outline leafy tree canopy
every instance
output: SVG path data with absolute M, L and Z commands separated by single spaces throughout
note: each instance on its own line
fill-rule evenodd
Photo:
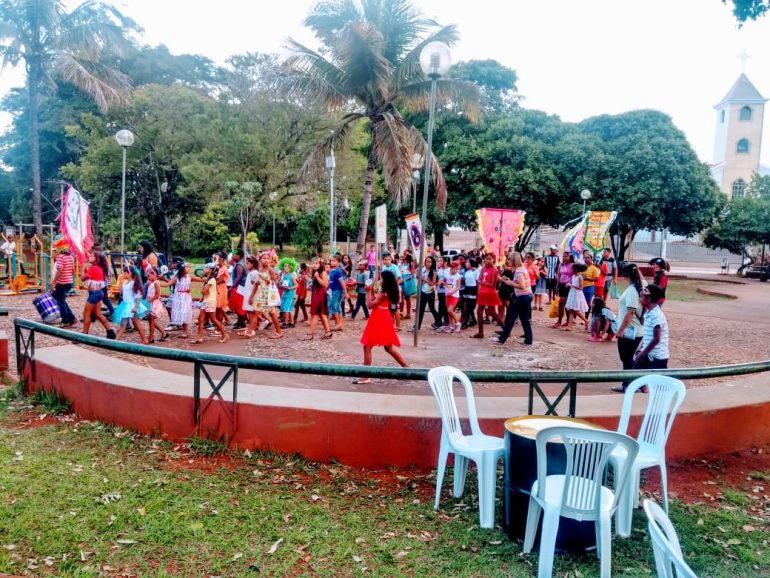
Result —
M 725 4 L 732 3 L 733 7 L 733 14 L 740 24 L 744 23 L 749 20 L 755 20 L 770 11 L 770 0 L 721 0 Z

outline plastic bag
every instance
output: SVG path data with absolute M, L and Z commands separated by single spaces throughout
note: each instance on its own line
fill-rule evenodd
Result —
M 268 295 L 268 307 L 275 307 L 280 306 L 281 298 L 277 287 L 275 282 L 271 281 L 270 283 Z
M 610 298 L 615 299 L 619 299 L 620 296 L 618 288 L 616 284 L 617 283 L 612 283 L 610 289 Z
M 557 296 L 555 296 L 550 305 L 549 312 L 549 318 L 557 318 L 558 316 L 559 304 L 560 298 Z

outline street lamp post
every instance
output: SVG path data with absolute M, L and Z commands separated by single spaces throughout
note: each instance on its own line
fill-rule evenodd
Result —
M 585 214 L 586 210 L 586 205 L 587 201 L 591 198 L 592 194 L 590 190 L 588 189 L 584 189 L 580 192 L 580 196 L 583 200 L 583 214 Z
M 431 171 L 432 151 L 432 144 L 437 80 L 448 72 L 451 65 L 451 56 L 448 46 L 441 42 L 434 41 L 427 44 L 420 53 L 420 65 L 425 75 L 431 79 L 431 85 L 428 126 L 428 134 L 424 168 L 422 210 L 421 223 L 423 229 L 421 239 L 419 259 L 419 266 L 424 269 L 425 255 L 428 194 Z M 418 281 L 416 304 L 417 310 L 414 327 L 414 347 L 418 345 L 419 312 L 421 307 L 423 270 L 421 268 Z
M 329 172 L 330 211 L 330 254 L 334 254 L 336 242 L 334 195 L 334 175 L 336 164 L 334 153 L 333 142 L 332 144 L 330 154 L 326 158 L 326 167 Z
M 417 191 L 417 186 L 419 182 L 420 176 L 421 160 L 421 155 L 415 153 L 412 157 L 412 167 L 413 171 L 412 176 L 413 202 L 413 213 L 416 213 Z
M 125 253 L 124 237 L 125 225 L 125 201 L 126 179 L 126 149 L 134 143 L 134 135 L 130 130 L 122 129 L 116 133 L 115 138 L 117 142 L 122 148 L 122 175 L 121 198 L 121 230 L 120 237 L 121 253 Z

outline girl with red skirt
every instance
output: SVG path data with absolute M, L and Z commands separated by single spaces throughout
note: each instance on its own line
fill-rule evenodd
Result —
M 390 271 L 386 270 L 381 272 L 382 291 L 375 295 L 373 283 L 367 287 L 368 294 L 367 305 L 371 311 L 369 319 L 360 340 L 364 350 L 364 366 L 372 366 L 372 351 L 374 347 L 384 347 L 385 351 L 402 367 L 409 366 L 398 351 L 394 347 L 400 347 L 400 341 L 396 332 L 392 312 L 397 310 L 399 302 L 399 287 L 395 275 Z M 353 383 L 360 384 L 371 383 L 371 378 L 358 378 L 353 380 Z
M 488 253 L 484 260 L 484 264 L 477 282 L 478 287 L 477 298 L 477 306 L 478 332 L 471 337 L 476 338 L 484 338 L 483 328 L 485 316 L 484 313 L 485 308 L 490 316 L 502 327 L 503 321 L 497 313 L 497 308 L 502 304 L 497 292 L 497 288 L 499 277 L 499 273 L 494 264 L 494 255 Z

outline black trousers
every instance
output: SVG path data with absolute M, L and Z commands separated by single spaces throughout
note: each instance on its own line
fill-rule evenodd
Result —
M 524 342 L 530 345 L 533 341 L 533 334 L 531 324 L 531 306 L 533 298 L 533 294 L 528 294 L 515 297 L 507 309 L 505 320 L 502 332 L 499 337 L 500 343 L 504 343 L 508 339 L 517 319 L 521 320 L 522 328 L 524 331 Z
M 622 337 L 618 337 L 617 342 L 619 356 L 624 370 L 628 370 L 633 369 L 634 363 L 633 356 L 638 347 L 638 346 L 642 339 L 643 338 L 639 337 L 632 339 Z M 624 380 L 622 385 L 624 390 L 632 380 Z
M 437 325 L 444 326 L 449 325 L 449 319 L 445 293 L 437 293 L 438 301 L 438 319 Z
M 370 313 L 368 308 L 366 304 L 366 294 L 357 294 L 357 299 L 351 315 L 354 320 L 360 308 L 363 308 L 364 314 L 367 319 Z
M 61 320 L 63 324 L 75 323 L 76 319 L 72 311 L 66 301 L 67 296 L 73 285 L 71 284 L 56 284 L 52 293 L 52 294 L 59 307 L 61 316 Z
M 433 292 L 429 293 L 423 293 L 421 297 L 420 304 L 420 309 L 418 313 L 418 322 L 417 327 L 420 328 L 423 320 L 426 304 L 430 309 L 431 313 L 433 316 L 435 325 L 439 325 L 439 317 L 435 307 L 434 300 L 434 293 Z

